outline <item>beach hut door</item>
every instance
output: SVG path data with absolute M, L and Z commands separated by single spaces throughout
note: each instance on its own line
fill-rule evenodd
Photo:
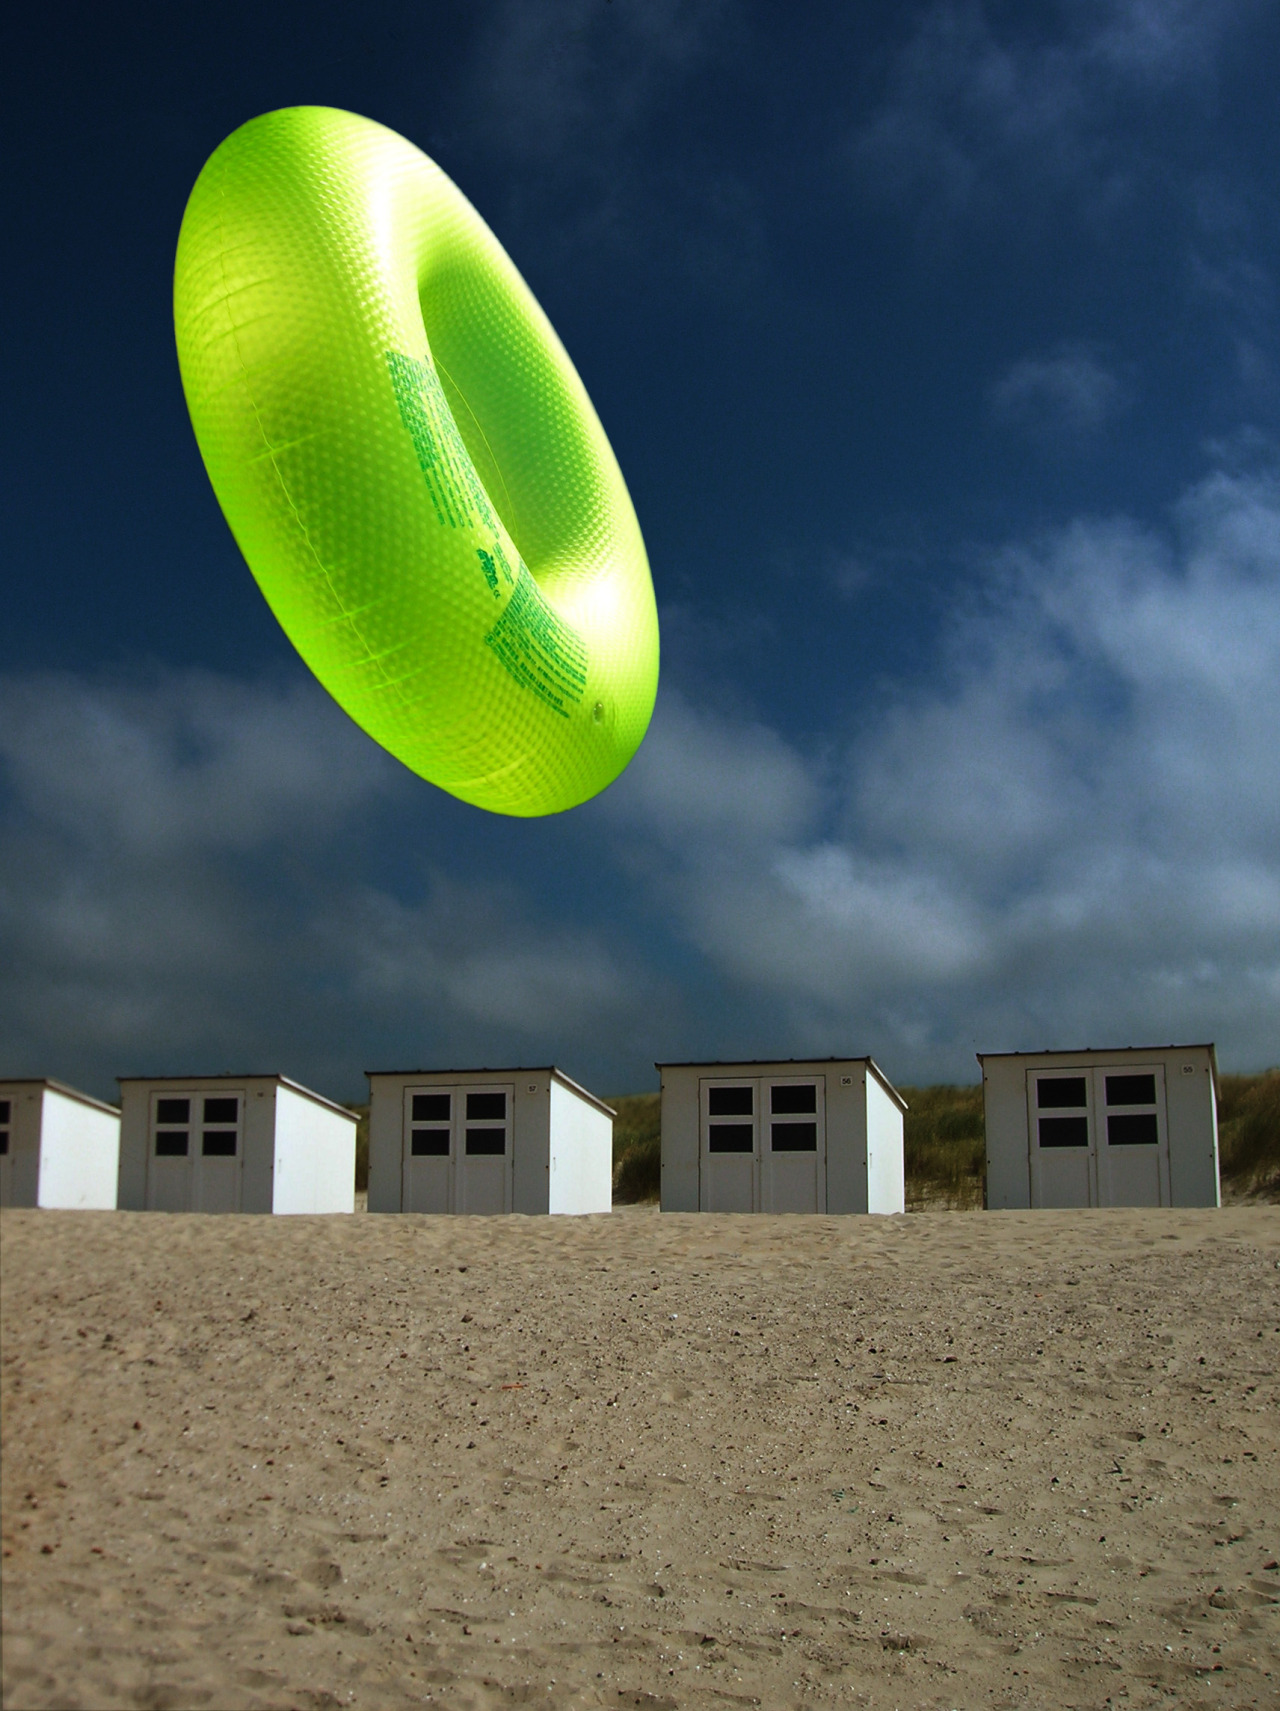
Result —
M 1047 1208 L 1081 1208 L 1097 1205 L 1097 1167 L 1091 1071 L 1084 1067 L 1028 1072 L 1027 1088 L 1032 1206 Z
M 406 1089 L 402 1181 L 402 1210 L 415 1213 L 447 1213 L 452 1211 L 453 1147 L 453 1117 L 457 1090 L 434 1088 Z
M 402 1207 L 407 1212 L 436 1214 L 445 1213 L 498 1214 L 511 1211 L 513 1154 L 512 1125 L 514 1086 L 488 1085 L 477 1087 L 422 1087 L 405 1089 Z
M 1163 1065 L 1098 1067 L 1095 1071 L 1095 1107 L 1099 1114 L 1098 1162 L 1099 1204 L 1110 1206 L 1166 1206 L 1170 1204 L 1169 1158 Z
M 466 1214 L 499 1214 L 511 1211 L 513 1154 L 512 1141 L 512 1121 L 514 1086 L 484 1086 L 460 1090 L 458 1124 L 456 1211 Z
M 825 1126 L 825 1078 L 809 1076 L 763 1081 L 761 1085 L 762 1123 L 768 1128 L 761 1145 L 761 1210 L 768 1213 L 817 1213 L 826 1211 Z
M 206 1213 L 227 1213 L 240 1211 L 243 1097 L 239 1094 L 198 1095 L 191 1103 L 199 1108 L 199 1122 L 193 1133 L 192 1157 L 194 1186 L 192 1210 Z
M 240 1211 L 244 1095 L 152 1092 L 148 1139 L 147 1208 L 151 1210 L 224 1213 Z
M 183 1212 L 191 1210 L 191 1162 L 192 1114 L 195 1098 L 190 1094 L 166 1094 L 152 1093 L 149 1114 L 146 1206 L 148 1210 Z
M 758 1106 L 759 1084 L 754 1081 L 702 1081 L 700 1085 L 700 1131 L 699 1210 L 712 1212 L 747 1213 L 760 1210 L 760 1171 Z

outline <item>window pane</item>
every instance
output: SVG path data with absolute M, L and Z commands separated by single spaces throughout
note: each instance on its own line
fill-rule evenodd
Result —
M 164 1123 L 185 1124 L 190 1120 L 190 1103 L 189 1099 L 169 1098 L 160 1098 L 157 1102 L 157 1122 Z
M 8 1100 L 0 1100 L 0 1124 L 6 1125 L 10 1122 L 11 1112 L 11 1102 Z
M 157 1131 L 155 1143 L 155 1153 L 157 1157 L 186 1156 L 188 1152 L 188 1133 L 184 1131 Z
M 777 1114 L 787 1114 L 816 1113 L 816 1084 L 774 1086 L 771 1090 L 771 1112 Z
M 1152 1104 L 1156 1103 L 1155 1074 L 1140 1075 L 1108 1075 L 1105 1079 L 1107 1106 Z
M 1156 1113 L 1131 1113 L 1118 1115 L 1114 1114 L 1107 1116 L 1108 1143 L 1112 1146 L 1125 1145 L 1156 1145 L 1158 1141 L 1158 1127 Z
M 710 1116 L 751 1116 L 754 1112 L 754 1090 L 751 1086 L 739 1087 L 713 1087 L 708 1090 L 708 1108 Z
M 237 1131 L 215 1130 L 213 1131 L 204 1131 L 202 1141 L 202 1152 L 204 1156 L 236 1156 Z
M 774 1122 L 771 1129 L 771 1143 L 773 1152 L 816 1152 L 817 1140 L 817 1124 L 800 1122 L 782 1123 Z
M 450 1150 L 450 1131 L 446 1129 L 414 1129 L 411 1133 L 411 1156 L 448 1157 Z
M 754 1149 L 754 1128 L 752 1124 L 721 1123 L 709 1126 L 708 1135 L 708 1150 L 712 1153 L 752 1153 Z
M 413 1094 L 411 1102 L 411 1113 L 413 1121 L 433 1121 L 448 1122 L 451 1118 L 451 1094 L 441 1093 Z
M 1039 1108 L 1082 1108 L 1087 1106 L 1086 1077 L 1041 1078 L 1037 1083 L 1037 1103 Z
M 1088 1147 L 1088 1117 L 1056 1117 L 1039 1119 L 1039 1144 L 1041 1148 L 1068 1147 Z
M 468 1120 L 503 1120 L 506 1116 L 506 1092 L 488 1092 L 468 1093 L 466 1097 L 466 1116 Z
M 506 1128 L 466 1128 L 466 1153 L 471 1156 L 480 1155 L 503 1155 L 505 1152 Z
M 234 1097 L 204 1098 L 203 1105 L 203 1119 L 205 1123 L 215 1124 L 235 1124 L 238 1120 L 238 1099 Z
M 7 1155 L 9 1151 L 9 1133 L 7 1129 L 5 1130 L 0 1130 L 0 1156 Z

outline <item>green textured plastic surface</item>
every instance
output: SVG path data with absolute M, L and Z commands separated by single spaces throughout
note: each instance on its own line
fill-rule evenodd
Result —
M 645 547 L 620 470 L 579 377 L 539 306 L 493 234 L 446 174 L 404 138 L 356 114 L 303 106 L 270 113 L 241 126 L 212 155 L 193 189 L 182 224 L 175 271 L 175 325 L 183 383 L 198 444 L 227 521 L 275 616 L 321 683 L 364 730 L 414 771 L 461 799 L 493 811 L 526 816 L 562 811 L 595 795 L 622 771 L 645 735 L 656 694 L 659 632 Z

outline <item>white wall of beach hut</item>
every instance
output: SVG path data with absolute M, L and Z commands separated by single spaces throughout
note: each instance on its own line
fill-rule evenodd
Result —
M 75 1210 L 108 1210 L 116 1207 L 120 1128 L 119 1109 L 48 1077 L 0 1081 L 0 1205 Z

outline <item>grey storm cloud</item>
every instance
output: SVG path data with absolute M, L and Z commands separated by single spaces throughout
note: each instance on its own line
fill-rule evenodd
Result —
M 0 993 L 10 1070 L 84 1080 L 108 1093 L 115 1072 L 265 1068 L 308 1074 L 323 1088 L 355 1094 L 370 1050 L 426 1059 L 447 1049 L 467 1054 L 547 1052 L 547 1042 L 618 1027 L 650 993 L 646 981 L 625 981 L 608 953 L 587 932 L 542 926 L 517 888 L 470 885 L 456 876 L 423 873 L 418 898 L 396 898 L 364 877 L 380 840 L 392 838 L 414 785 L 313 686 L 246 684 L 201 673 L 171 674 L 145 687 L 60 674 L 0 679 Z
M 590 924 L 547 908 L 536 867 L 494 883 L 438 851 L 408 891 L 371 878 L 377 848 L 409 841 L 405 817 L 423 795 L 310 686 L 247 685 L 203 674 L 174 675 L 142 688 L 65 676 L 9 677 L 0 687 L 4 803 L 0 866 L 0 989 L 20 1070 L 99 1078 L 119 1068 L 281 1066 L 353 1092 L 365 1061 L 555 1061 L 635 1076 L 654 1056 L 871 1049 L 903 1080 L 964 1075 L 981 1049 L 1214 1037 L 1234 1063 L 1274 1059 L 1280 976 L 1280 487 L 1274 471 L 1219 471 L 1188 491 L 1163 531 L 1119 519 L 1086 521 L 990 552 L 983 586 L 955 607 L 933 679 L 890 699 L 846 743 L 817 760 L 761 722 L 715 713 L 668 685 L 649 737 L 626 775 L 599 801 L 555 824 L 551 858 L 561 870 L 603 872 L 630 897 L 625 919 Z M 635 924 L 662 921 L 660 940 Z

